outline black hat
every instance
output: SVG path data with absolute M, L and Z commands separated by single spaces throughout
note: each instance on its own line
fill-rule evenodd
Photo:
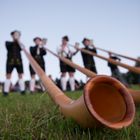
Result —
M 82 42 L 84 44 L 85 41 L 90 41 L 90 39 L 86 38 L 84 38 Z
M 67 36 L 63 36 L 65 37 L 61 38 L 67 41 L 69 41 L 69 37 Z
M 33 40 L 35 42 L 38 38 L 41 42 L 43 40 L 39 37 L 35 37 Z
M 15 33 L 17 32 L 18 33 L 21 35 L 21 32 L 17 30 L 15 30 L 11 32 L 12 37 L 14 34 Z

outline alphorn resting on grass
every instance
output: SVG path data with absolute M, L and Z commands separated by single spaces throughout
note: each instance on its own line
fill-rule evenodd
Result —
M 132 123 L 134 119 L 135 113 L 135 106 L 132 97 L 128 92 L 128 91 L 125 86 L 115 79 L 108 76 L 94 76 L 94 78 L 91 78 L 88 82 L 84 88 L 84 92 L 82 96 L 78 99 L 77 100 L 73 100 L 66 96 L 49 78 L 37 63 L 32 57 L 26 50 L 24 46 L 22 44 L 22 48 L 25 54 L 33 68 L 40 78 L 42 82 L 47 90 L 49 95 L 55 103 L 59 106 L 61 111 L 65 117 L 68 117 L 73 119 L 84 128 L 90 128 L 95 126 L 96 125 L 102 125 L 109 128 L 114 129 L 119 129 L 130 126 Z

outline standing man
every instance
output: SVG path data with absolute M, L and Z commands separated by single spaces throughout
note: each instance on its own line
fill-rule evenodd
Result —
M 60 79 L 61 83 L 61 86 L 63 91 L 66 91 L 67 87 L 66 73 L 68 72 L 69 76 L 69 80 L 71 91 L 74 91 L 75 89 L 75 80 L 74 76 L 75 70 L 74 68 L 66 64 L 60 60 L 60 65 L 61 77 L 61 81 Z M 64 57 L 72 61 L 72 57 L 79 51 L 72 52 L 74 51 L 70 50 L 70 46 L 68 44 L 69 40 L 68 36 L 64 36 L 62 39 L 62 44 L 58 47 L 57 52 L 59 56 Z
M 136 62 L 135 66 L 139 68 L 140 68 L 140 62 Z M 140 74 L 138 74 L 138 83 L 140 86 Z M 140 57 L 136 58 L 139 60 L 140 60 Z
M 97 73 L 96 67 L 94 59 L 95 58 L 91 55 L 87 54 L 83 52 L 81 52 L 82 57 L 85 68 L 86 68 L 96 73 Z M 96 49 L 90 39 L 84 38 L 82 42 L 84 46 L 84 49 L 90 51 L 94 53 L 97 53 Z
M 46 41 L 45 39 L 43 43 L 42 40 L 40 37 L 37 37 L 33 39 L 33 40 L 35 44 L 35 45 L 34 47 L 30 47 L 30 52 L 32 56 L 35 60 L 45 72 L 45 65 L 44 56 L 46 55 L 46 51 L 44 47 L 46 44 L 45 45 Z M 32 94 L 35 90 L 35 76 L 36 74 L 31 65 L 29 67 L 31 76 L 30 87 L 30 91 Z M 44 88 L 41 83 L 41 87 L 44 91 Z
M 11 35 L 13 40 L 12 42 L 8 41 L 6 41 L 5 45 L 7 50 L 7 54 L 6 71 L 6 80 L 4 84 L 4 91 L 3 93 L 5 96 L 8 95 L 10 89 L 11 79 L 11 75 L 15 67 L 16 71 L 17 69 L 18 75 L 19 81 L 18 81 L 19 83 L 21 94 L 25 94 L 25 85 L 23 79 L 23 66 L 21 54 L 21 50 L 22 50 L 19 44 L 20 44 L 20 40 L 21 34 L 19 31 L 15 30 L 16 31 L 11 32 Z
M 111 70 L 112 76 L 113 77 L 117 79 L 127 86 L 129 85 L 127 83 L 123 76 L 119 70 L 118 66 L 113 64 L 109 62 L 108 61 L 108 66 L 109 66 Z M 109 52 L 109 58 L 114 60 L 117 61 L 121 61 L 121 59 L 119 57 L 111 55 L 113 54 Z

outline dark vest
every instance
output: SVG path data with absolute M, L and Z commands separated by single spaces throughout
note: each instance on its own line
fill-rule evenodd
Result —
M 37 52 L 38 46 L 33 46 L 35 47 L 30 47 L 30 52 L 32 56 L 40 65 L 44 65 L 45 63 L 43 56 L 46 55 L 46 50 L 42 48 L 40 48 L 40 52 L 38 55 Z
M 6 41 L 5 45 L 7 49 L 7 62 L 10 64 L 20 64 L 22 62 L 21 53 L 21 49 L 18 43 L 16 42 L 12 42 Z
M 88 65 L 95 66 L 95 62 L 93 56 L 85 53 L 81 51 L 81 53 L 83 61 L 85 67 Z M 94 53 L 98 53 L 97 52 L 95 48 L 90 49 L 92 48 L 86 47 L 83 49 L 90 51 Z

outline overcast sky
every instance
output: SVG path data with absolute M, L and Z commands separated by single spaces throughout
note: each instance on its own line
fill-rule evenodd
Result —
M 22 36 L 21 41 L 26 45 L 27 49 L 32 45 L 34 45 L 32 39 L 36 36 L 44 37 L 48 38 L 48 46 L 51 50 L 56 51 L 56 47 L 61 44 L 61 36 L 68 35 L 70 38 L 70 43 L 73 44 L 76 42 L 81 42 L 84 36 L 85 37 L 93 38 L 95 45 L 102 48 L 111 50 L 116 52 L 134 57 L 140 56 L 140 0 L 0 0 L 0 81 L 4 81 L 5 77 L 6 50 L 4 44 L 6 40 L 11 40 L 10 33 L 11 31 L 16 29 L 22 31 Z M 46 73 L 51 74 L 54 78 L 60 76 L 59 64 L 58 60 L 54 57 L 49 54 L 45 57 L 46 63 Z M 97 69 L 99 74 L 105 74 L 110 75 L 110 70 L 107 66 L 107 64 L 104 60 L 95 59 L 96 61 Z M 24 54 L 22 54 L 24 66 L 25 75 L 24 79 L 30 79 L 29 71 L 28 67 L 29 63 Z M 83 65 L 80 53 L 72 59 L 77 63 L 82 66 Z M 84 75 L 78 72 L 77 71 L 75 75 L 77 79 L 85 79 Z M 16 72 L 15 70 L 12 77 L 12 81 L 16 82 L 17 78 Z M 122 61 L 131 65 L 134 65 L 134 62 L 123 60 Z M 127 71 L 125 69 L 121 68 L 122 73 Z M 107 56 L 107 54 L 99 52 L 101 54 Z

